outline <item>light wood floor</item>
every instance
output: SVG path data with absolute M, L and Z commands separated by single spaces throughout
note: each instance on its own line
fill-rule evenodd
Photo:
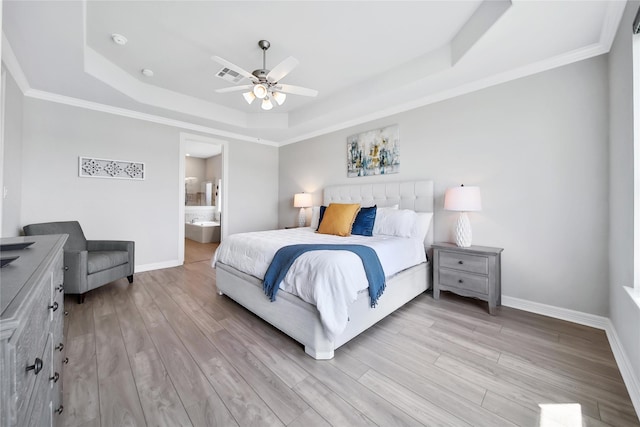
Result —
M 503 307 L 493 316 L 487 315 L 485 303 L 444 294 L 440 302 L 425 293 L 339 350 L 332 361 L 315 361 L 305 354 L 302 347 L 227 298 L 216 294 L 214 273 L 207 260 L 180 267 L 136 274 L 132 286 L 125 279 L 88 293 L 83 305 L 78 305 L 75 298 L 67 298 L 66 353 L 70 361 L 64 372 L 64 425 L 71 426 L 272 426 L 394 426 L 399 425 L 518 426 L 639 426 L 638 421 L 603 331 Z
M 201 243 L 185 238 L 185 257 L 184 264 L 188 264 L 200 261 L 204 261 L 211 260 L 213 255 L 215 251 L 219 245 L 219 243 Z

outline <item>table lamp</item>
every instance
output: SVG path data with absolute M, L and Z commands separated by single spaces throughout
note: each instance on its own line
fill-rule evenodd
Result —
M 460 186 L 447 189 L 445 193 L 444 209 L 450 211 L 456 211 L 460 212 L 456 225 L 455 234 L 455 243 L 460 247 L 470 247 L 472 240 L 472 231 L 470 222 L 466 212 L 481 211 L 481 197 L 479 187 L 462 185 Z
M 298 220 L 298 226 L 303 228 L 306 224 L 306 220 L 305 207 L 312 207 L 312 199 L 311 194 L 307 193 L 298 193 L 294 195 L 294 207 L 298 207 L 300 208 Z

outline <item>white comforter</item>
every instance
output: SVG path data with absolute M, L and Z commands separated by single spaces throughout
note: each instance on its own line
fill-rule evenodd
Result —
M 426 261 L 426 257 L 423 243 L 420 239 L 378 235 L 370 237 L 360 236 L 341 237 L 316 233 L 309 227 L 284 230 L 275 230 L 231 235 L 223 241 L 214 255 L 212 265 L 221 262 L 262 280 L 277 250 L 285 246 L 295 244 L 359 244 L 369 246 L 375 250 L 379 258 L 387 278 L 403 270 Z M 359 292 L 368 289 L 368 283 L 361 260 L 356 254 L 346 251 L 311 251 L 303 254 L 294 262 L 279 288 L 297 296 L 303 300 L 316 306 L 320 314 L 322 324 L 329 339 L 333 339 L 344 331 L 348 320 L 348 306 L 357 299 Z

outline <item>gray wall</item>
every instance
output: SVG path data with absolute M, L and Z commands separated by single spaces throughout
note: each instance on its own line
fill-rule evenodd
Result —
M 470 214 L 474 244 L 503 247 L 503 294 L 530 301 L 606 316 L 608 312 L 608 173 L 607 66 L 606 55 L 500 85 L 470 94 L 280 148 L 279 226 L 293 225 L 297 211 L 292 205 L 292 194 L 303 191 L 314 193 L 314 204 L 321 204 L 321 188 L 330 184 L 411 180 L 418 178 L 434 179 L 436 191 L 435 237 L 437 241 L 452 241 L 451 231 L 457 214 L 443 211 L 443 194 L 447 187 L 463 184 L 481 186 L 484 211 Z M 401 173 L 382 177 L 346 178 L 346 139 L 349 135 L 395 123 L 400 125 Z
M 75 219 L 80 221 L 89 239 L 131 239 L 136 241 L 136 265 L 150 265 L 175 262 L 178 258 L 178 222 L 179 204 L 179 192 L 184 192 L 184 177 L 179 176 L 180 129 L 138 120 L 25 97 L 24 106 L 21 226 L 35 222 Z M 277 223 L 277 148 L 239 141 L 229 141 L 229 197 L 227 210 L 229 233 L 274 228 Z M 78 156 L 144 161 L 147 169 L 147 179 L 143 181 L 83 178 L 78 178 Z
M 229 180 L 227 188 L 231 212 L 227 211 L 228 219 L 228 235 L 245 231 L 256 231 L 276 228 L 278 223 L 278 148 L 244 141 L 232 141 L 229 148 Z
M 4 135 L 4 147 L 2 155 L 2 162 L 3 184 L 7 191 L 7 195 L 2 204 L 2 218 L 1 237 L 11 237 L 19 235 L 21 228 L 20 220 L 22 173 L 22 144 L 23 96 L 11 74 L 7 70 L 6 76 L 5 99 Z
M 88 239 L 119 239 L 136 241 L 136 265 L 143 265 L 178 259 L 178 195 L 179 135 L 175 129 L 142 121 L 34 99 L 26 98 L 24 120 L 22 225 L 37 222 L 64 220 L 79 220 Z M 82 178 L 78 176 L 78 156 L 146 162 L 146 177 L 144 181 L 112 179 Z
M 635 377 L 640 379 L 640 309 L 631 299 L 623 286 L 634 287 L 634 165 L 633 94 L 632 34 L 631 25 L 640 2 L 634 1 L 628 3 L 615 40 L 609 55 L 610 119 L 610 159 L 610 220 L 609 225 L 610 299 L 609 314 L 620 341 L 635 373 Z

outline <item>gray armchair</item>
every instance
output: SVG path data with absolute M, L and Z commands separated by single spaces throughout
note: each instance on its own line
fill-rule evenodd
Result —
M 133 283 L 134 265 L 134 251 L 135 243 L 131 241 L 115 241 L 87 240 L 78 221 L 69 221 L 67 222 L 57 222 L 33 224 L 22 227 L 26 236 L 34 235 L 65 234 L 69 235 L 64 247 L 64 291 L 68 294 L 78 294 L 78 302 L 82 303 L 87 292 L 103 285 L 127 276 L 129 283 Z

